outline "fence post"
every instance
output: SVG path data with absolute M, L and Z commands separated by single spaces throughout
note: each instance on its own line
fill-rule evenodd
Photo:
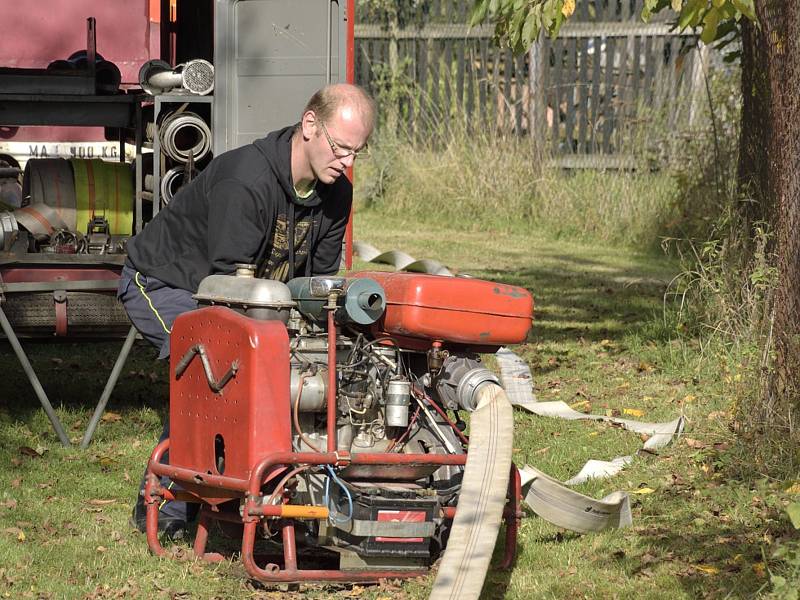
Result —
M 697 55 L 692 65 L 691 84 L 691 99 L 689 111 L 689 126 L 694 127 L 701 114 L 701 107 L 704 100 L 705 88 L 705 77 L 706 79 L 709 60 L 709 47 L 702 42 L 698 41 Z
M 395 134 L 397 133 L 398 124 L 399 102 L 400 100 L 397 94 L 397 87 L 400 82 L 401 76 L 400 69 L 398 37 L 399 31 L 399 22 L 397 10 L 389 10 L 389 25 L 388 57 L 390 76 L 389 84 L 391 88 L 387 92 L 387 97 L 390 101 L 386 117 L 386 122 L 388 130 Z
M 532 45 L 529 52 L 529 79 L 530 93 L 529 98 L 530 104 L 528 112 L 530 116 L 529 132 L 539 147 L 544 147 L 545 132 L 547 123 L 544 84 L 544 42 L 541 35 Z

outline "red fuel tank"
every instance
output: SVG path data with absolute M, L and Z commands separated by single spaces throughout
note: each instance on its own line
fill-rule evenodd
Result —
M 400 338 L 401 345 L 420 348 L 429 346 L 435 340 L 457 345 L 478 346 L 485 349 L 524 342 L 532 324 L 533 310 L 533 297 L 525 288 L 476 279 L 450 277 L 422 274 L 366 271 L 354 274 L 353 277 L 366 277 L 376 281 L 385 289 L 387 307 L 383 316 L 373 327 L 373 332 Z

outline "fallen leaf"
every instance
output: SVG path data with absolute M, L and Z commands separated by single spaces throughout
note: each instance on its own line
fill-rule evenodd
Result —
M 629 408 L 624 408 L 623 410 L 623 414 L 626 414 L 638 418 L 644 416 L 644 411 L 639 409 Z
M 654 493 L 657 490 L 647 487 L 641 487 L 631 493 L 642 495 Z
M 540 455 L 545 453 L 550 450 L 548 449 L 551 447 L 547 446 L 549 447 L 544 447 L 539 449 L 534 452 L 535 455 Z
M 18 478 L 11 481 L 10 484 L 12 488 L 18 488 L 20 485 L 22 481 L 20 478 Z
M 102 553 L 107 551 L 107 548 L 103 546 L 98 546 L 96 549 L 96 551 Z
M 758 578 L 764 578 L 766 575 L 766 570 L 764 562 L 756 562 L 751 566 L 754 572 Z
M 11 509 L 15 509 L 19 503 L 14 499 L 13 498 L 3 502 L 0 502 L 0 507 L 8 508 Z
M 800 529 L 800 502 L 793 502 L 786 507 L 786 511 L 789 517 L 791 522 L 795 529 Z
M 589 406 L 589 401 L 587 400 L 581 400 L 570 405 L 570 406 L 573 410 L 577 410 L 579 408 L 585 408 L 588 404 Z
M 719 419 L 724 419 L 728 418 L 728 413 L 724 411 L 712 411 L 712 412 L 708 414 L 707 418 L 710 420 Z
M 642 361 L 637 365 L 637 370 L 640 372 L 650 372 L 654 371 L 655 367 L 651 364 L 644 361 Z
M 89 501 L 89 504 L 93 506 L 103 506 L 112 504 L 116 502 L 116 499 L 93 499 Z
M 101 421 L 108 423 L 121 421 L 122 417 L 120 414 L 112 412 L 107 412 L 101 417 Z
M 800 483 L 795 483 L 784 491 L 788 494 L 795 495 L 800 494 Z
M 713 566 L 709 565 L 697 565 L 696 568 L 700 571 L 707 574 L 713 575 L 719 573 L 719 569 Z
M 692 401 L 696 400 L 696 396 L 692 394 L 688 394 L 681 400 L 685 403 L 694 402 Z
M 19 541 L 21 542 L 25 541 L 26 537 L 24 533 L 21 528 L 17 527 L 10 527 L 3 530 L 3 532 L 13 536 Z
M 685 443 L 691 448 L 698 449 L 702 449 L 707 447 L 706 444 L 698 440 L 686 437 L 688 438 L 684 438 Z

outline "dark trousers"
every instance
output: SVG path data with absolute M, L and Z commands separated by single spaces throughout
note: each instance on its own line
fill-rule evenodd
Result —
M 172 326 L 177 316 L 198 307 L 190 291 L 173 288 L 155 278 L 140 274 L 127 262 L 122 271 L 118 292 L 118 297 L 121 301 L 132 323 L 145 339 L 152 343 L 159 351 L 159 359 L 167 359 L 170 354 L 169 342 Z M 196 514 L 197 505 L 180 502 L 166 502 L 161 507 L 161 513 L 168 518 L 174 518 L 186 521 L 192 520 Z M 167 477 L 161 477 L 161 485 L 173 489 L 179 489 Z M 169 422 L 167 418 L 159 442 L 169 437 Z M 140 485 L 139 496 L 144 494 L 144 477 Z M 168 465 L 168 451 L 162 462 Z

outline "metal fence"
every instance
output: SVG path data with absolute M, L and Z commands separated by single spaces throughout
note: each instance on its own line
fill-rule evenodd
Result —
M 469 29 L 466 12 L 469 3 L 452 0 L 430 0 L 418 25 L 399 28 L 396 24 L 356 22 L 356 80 L 386 102 L 396 103 L 396 112 L 412 132 L 422 133 L 457 118 L 469 123 L 480 122 L 498 130 L 536 136 L 564 166 L 626 166 L 634 160 L 626 148 L 643 114 L 657 115 L 669 132 L 688 124 L 695 118 L 698 91 L 702 89 L 704 65 L 707 61 L 707 49 L 698 50 L 694 35 L 678 33 L 665 22 L 643 23 L 639 17 L 643 0 L 578 0 L 576 11 L 555 41 L 543 37 L 528 53 L 516 56 L 492 43 L 493 29 L 489 25 Z

